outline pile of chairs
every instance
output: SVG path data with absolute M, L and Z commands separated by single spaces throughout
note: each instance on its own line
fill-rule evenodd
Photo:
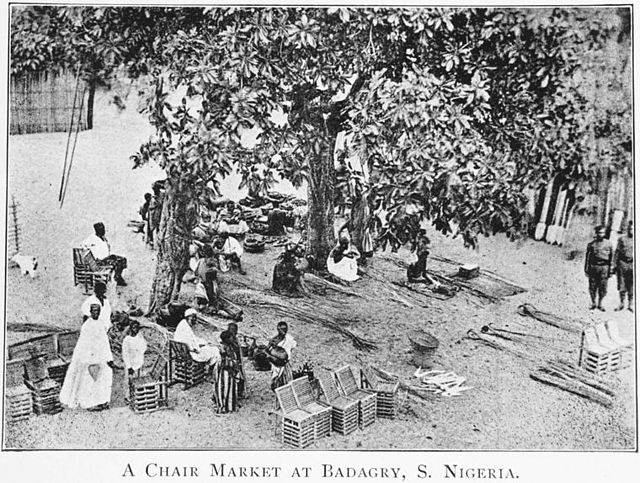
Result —
M 5 403 L 6 410 L 5 412 L 8 424 L 28 419 L 33 412 L 32 407 L 33 406 L 31 393 L 24 383 L 24 361 L 20 360 L 15 360 L 6 362 L 6 382 Z
M 38 415 L 45 414 L 55 414 L 62 411 L 62 407 L 60 401 L 61 384 L 49 377 L 47 370 L 47 362 L 45 357 L 38 357 L 24 361 L 24 380 L 25 384 L 31 393 L 34 413 Z
M 162 355 L 159 354 L 150 372 L 144 376 L 133 377 L 129 379 L 129 405 L 133 412 L 140 413 L 152 412 L 169 407 L 168 394 L 168 364 L 166 360 Z
M 582 337 L 579 361 L 579 365 L 588 371 L 594 374 L 599 375 L 610 373 L 631 366 L 633 359 L 633 354 L 632 343 L 620 337 L 617 324 L 613 321 L 608 322 L 588 327 L 583 330 Z
M 333 372 L 316 375 L 322 399 L 315 397 L 313 388 L 307 376 L 296 379 L 289 384 L 276 389 L 276 395 L 280 409 L 281 423 L 281 439 L 284 444 L 299 448 L 307 447 L 322 437 L 330 436 L 333 431 L 346 436 L 359 428 L 363 429 L 372 425 L 378 417 L 396 418 L 398 410 L 397 398 L 399 383 L 380 383 L 364 372 L 357 378 L 355 369 L 348 365 Z

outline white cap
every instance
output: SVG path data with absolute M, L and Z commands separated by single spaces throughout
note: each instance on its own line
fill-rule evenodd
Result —
M 191 308 L 190 308 L 185 311 L 184 316 L 187 317 L 193 315 L 197 315 L 197 311 L 195 309 Z

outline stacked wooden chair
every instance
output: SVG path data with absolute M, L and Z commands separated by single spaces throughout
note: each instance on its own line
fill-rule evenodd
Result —
M 37 357 L 26 361 L 24 365 L 25 369 L 25 384 L 31 392 L 33 407 L 35 414 L 39 415 L 44 414 L 55 414 L 63 410 L 60 401 L 60 397 L 61 384 L 48 377 L 47 364 L 45 357 Z
M 332 373 L 328 374 L 320 374 L 316 376 L 327 403 L 332 409 L 332 429 L 342 435 L 347 435 L 358 429 L 359 419 L 359 401 L 340 394 L 337 384 Z
M 315 438 L 318 439 L 331 435 L 332 423 L 332 409 L 329 405 L 317 400 L 314 396 L 312 387 L 308 377 L 304 376 L 297 379 L 293 380 L 291 384 L 296 401 L 299 408 L 309 413 L 313 414 L 314 418 L 315 432 Z
M 9 346 L 9 359 L 31 359 L 35 357 L 44 357 L 46 362 L 47 376 L 61 384 L 62 384 L 70 362 L 59 357 L 57 335 L 53 334 L 47 335 L 31 339 L 25 342 L 16 344 Z
M 187 344 L 171 340 L 169 343 L 169 382 L 171 385 L 177 382 L 183 382 L 185 390 L 195 386 L 205 381 L 207 369 L 207 363 L 193 360 Z
M 9 424 L 28 419 L 32 413 L 32 401 L 31 392 L 24 383 L 24 360 L 12 360 L 6 362 L 6 381 L 5 404 L 5 419 Z
M 57 343 L 57 348 L 58 358 L 62 361 L 68 365 L 71 361 L 72 356 L 79 337 L 80 333 L 79 331 L 72 331 L 70 332 L 60 333 L 56 335 Z M 66 369 L 65 374 L 66 376 Z
M 583 330 L 580 355 L 579 365 L 588 371 L 598 375 L 609 373 L 620 369 L 622 365 L 622 360 L 620 347 L 610 339 L 603 324 L 593 327 L 588 327 Z
M 85 248 L 73 248 L 74 285 L 82 285 L 84 290 L 84 294 L 88 295 L 91 293 L 96 282 L 100 281 L 106 284 L 110 281 L 115 270 L 109 266 L 100 266 L 89 249 Z
M 367 367 L 361 370 L 361 383 L 363 388 L 367 388 L 375 393 L 377 397 L 376 410 L 376 414 L 378 418 L 383 418 L 394 419 L 398 416 L 399 404 L 398 397 L 400 384 L 398 381 L 392 382 L 382 381 L 374 375 L 370 367 Z
M 344 396 L 358 401 L 358 421 L 360 428 L 364 428 L 370 426 L 376 421 L 377 403 L 377 398 L 376 393 L 360 388 L 358 385 L 357 379 L 352 366 L 344 366 L 335 372 L 336 378 Z
M 283 444 L 298 448 L 304 448 L 312 444 L 316 441 L 315 434 L 315 415 L 299 408 L 294 393 L 291 383 L 280 387 L 275 390 L 277 400 L 280 408 L 281 424 L 281 439 Z
M 140 413 L 151 412 L 168 407 L 168 366 L 166 358 L 159 354 L 148 376 L 132 377 L 129 380 L 129 402 L 131 409 L 135 412 Z

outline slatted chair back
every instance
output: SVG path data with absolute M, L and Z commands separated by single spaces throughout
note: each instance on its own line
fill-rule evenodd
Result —
M 277 399 L 280 407 L 285 415 L 299 408 L 294 394 L 293 388 L 291 384 L 288 384 L 275 389 Z
M 359 387 L 351 366 L 344 366 L 335 372 L 339 384 L 342 389 L 347 396 L 359 390 Z
M 185 343 L 172 340 L 170 342 L 170 352 L 175 355 L 175 358 L 185 360 L 192 360 L 189 348 L 189 346 Z
M 379 383 L 379 379 L 375 375 L 372 370 L 370 366 L 367 366 L 361 369 L 361 381 L 362 387 L 366 386 L 372 388 L 376 388 Z
M 90 249 L 86 248 L 73 248 L 74 266 L 94 272 L 100 271 L 102 269 L 97 262 Z
M 9 346 L 8 350 L 9 354 L 9 359 L 31 359 L 35 357 L 44 356 L 49 358 L 57 355 L 57 351 L 55 338 L 54 334 L 50 334 L 27 340 L 27 341 Z
M 584 345 L 588 348 L 598 349 L 603 347 L 598 343 L 598 339 L 594 328 L 592 327 L 585 328 L 583 333 L 584 335 Z
M 597 324 L 594 330 L 595 330 L 598 341 L 602 346 L 607 348 L 614 349 L 617 347 L 617 344 L 610 338 L 608 333 L 604 324 Z
M 166 378 L 167 365 L 167 361 L 165 357 L 160 354 L 155 361 L 149 374 L 149 377 L 154 381 L 160 381 Z
M 24 364 L 25 360 L 11 360 L 6 362 L 6 383 L 7 387 L 12 387 L 24 385 L 25 369 Z
M 44 380 L 48 378 L 48 375 L 46 359 L 43 357 L 37 357 L 32 359 L 27 360 L 24 364 L 25 370 L 25 375 L 27 380 L 32 383 L 37 383 Z
M 315 400 L 312 387 L 308 377 L 304 376 L 306 377 L 301 377 L 292 381 L 291 385 L 296 399 L 300 406 L 306 406 L 316 401 Z
M 329 373 L 327 374 L 319 374 L 316 376 L 320 385 L 321 389 L 327 400 L 329 402 L 333 401 L 341 396 L 338 389 L 333 373 Z
M 71 357 L 72 355 L 79 337 L 80 331 L 72 331 L 74 332 L 69 332 L 57 334 L 57 341 L 58 355 L 59 355 L 67 359 Z

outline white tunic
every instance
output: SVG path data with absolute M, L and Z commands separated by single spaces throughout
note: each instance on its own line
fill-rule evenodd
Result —
M 110 254 L 110 247 L 108 241 L 104 240 L 97 236 L 98 235 L 93 234 L 84 240 L 82 244 L 83 248 L 88 248 L 96 259 L 101 260 L 107 258 Z
M 333 249 L 330 253 L 327 260 L 327 270 L 334 275 L 343 280 L 352 282 L 357 280 L 360 278 L 357 273 L 358 267 L 356 258 L 344 257 L 337 263 L 334 260 L 333 254 L 335 249 Z M 351 248 L 348 250 L 356 250 Z
M 208 362 L 212 365 L 218 362 L 221 358 L 220 353 L 218 348 L 210 345 L 202 339 L 196 336 L 188 322 L 184 318 L 178 325 L 174 334 L 174 341 L 185 343 L 190 349 L 193 360 L 200 362 Z
M 109 402 L 111 398 L 112 378 L 112 369 L 106 364 L 113 359 L 107 335 L 102 322 L 90 318 L 82 325 L 79 336 L 60 394 L 61 403 L 71 408 L 81 407 L 88 408 Z M 92 366 L 93 376 L 90 371 L 89 366 Z
M 147 345 L 146 341 L 142 335 L 139 333 L 135 336 L 127 335 L 124 339 L 122 345 L 122 357 L 126 371 L 130 368 L 136 371 L 142 368 L 144 364 L 144 354 L 147 349 Z
M 226 240 L 223 246 L 223 253 L 228 255 L 235 253 L 240 258 L 243 254 L 243 248 L 239 241 L 230 235 Z

